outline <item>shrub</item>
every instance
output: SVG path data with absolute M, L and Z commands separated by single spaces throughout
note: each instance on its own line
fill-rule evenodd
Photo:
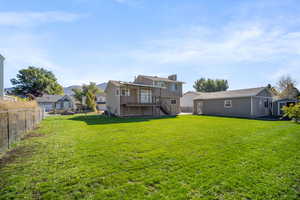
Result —
M 287 117 L 293 120 L 298 123 L 300 123 L 300 103 L 297 103 L 297 104 L 289 106 L 288 108 L 288 106 L 284 106 L 282 110 L 283 110 L 284 114 L 284 117 Z

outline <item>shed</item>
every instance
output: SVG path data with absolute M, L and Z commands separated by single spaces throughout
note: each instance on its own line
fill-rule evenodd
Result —
M 215 92 L 203 93 L 198 96 L 194 100 L 194 114 L 205 115 L 229 116 L 238 117 L 243 117 L 252 118 L 268 116 L 272 115 L 272 101 L 273 93 L 266 87 L 261 87 L 255 88 L 233 90 L 219 92 Z

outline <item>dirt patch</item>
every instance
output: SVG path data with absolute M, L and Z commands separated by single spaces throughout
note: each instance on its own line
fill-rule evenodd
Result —
M 24 158 L 25 157 L 32 154 L 32 148 L 27 147 L 23 146 L 19 146 L 9 151 L 0 158 L 0 169 L 9 164 L 14 162 L 20 157 Z
M 45 135 L 46 134 L 38 133 L 29 133 L 25 135 L 22 139 L 23 140 L 32 138 L 37 137 L 44 137 Z

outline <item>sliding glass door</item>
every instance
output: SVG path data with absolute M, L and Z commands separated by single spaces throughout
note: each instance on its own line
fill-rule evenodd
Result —
M 152 91 L 150 90 L 145 89 L 141 89 L 140 92 L 140 103 L 152 103 Z

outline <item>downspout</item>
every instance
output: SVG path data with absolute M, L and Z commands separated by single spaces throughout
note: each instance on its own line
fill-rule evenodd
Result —
M 251 117 L 253 117 L 253 97 L 251 95 Z

